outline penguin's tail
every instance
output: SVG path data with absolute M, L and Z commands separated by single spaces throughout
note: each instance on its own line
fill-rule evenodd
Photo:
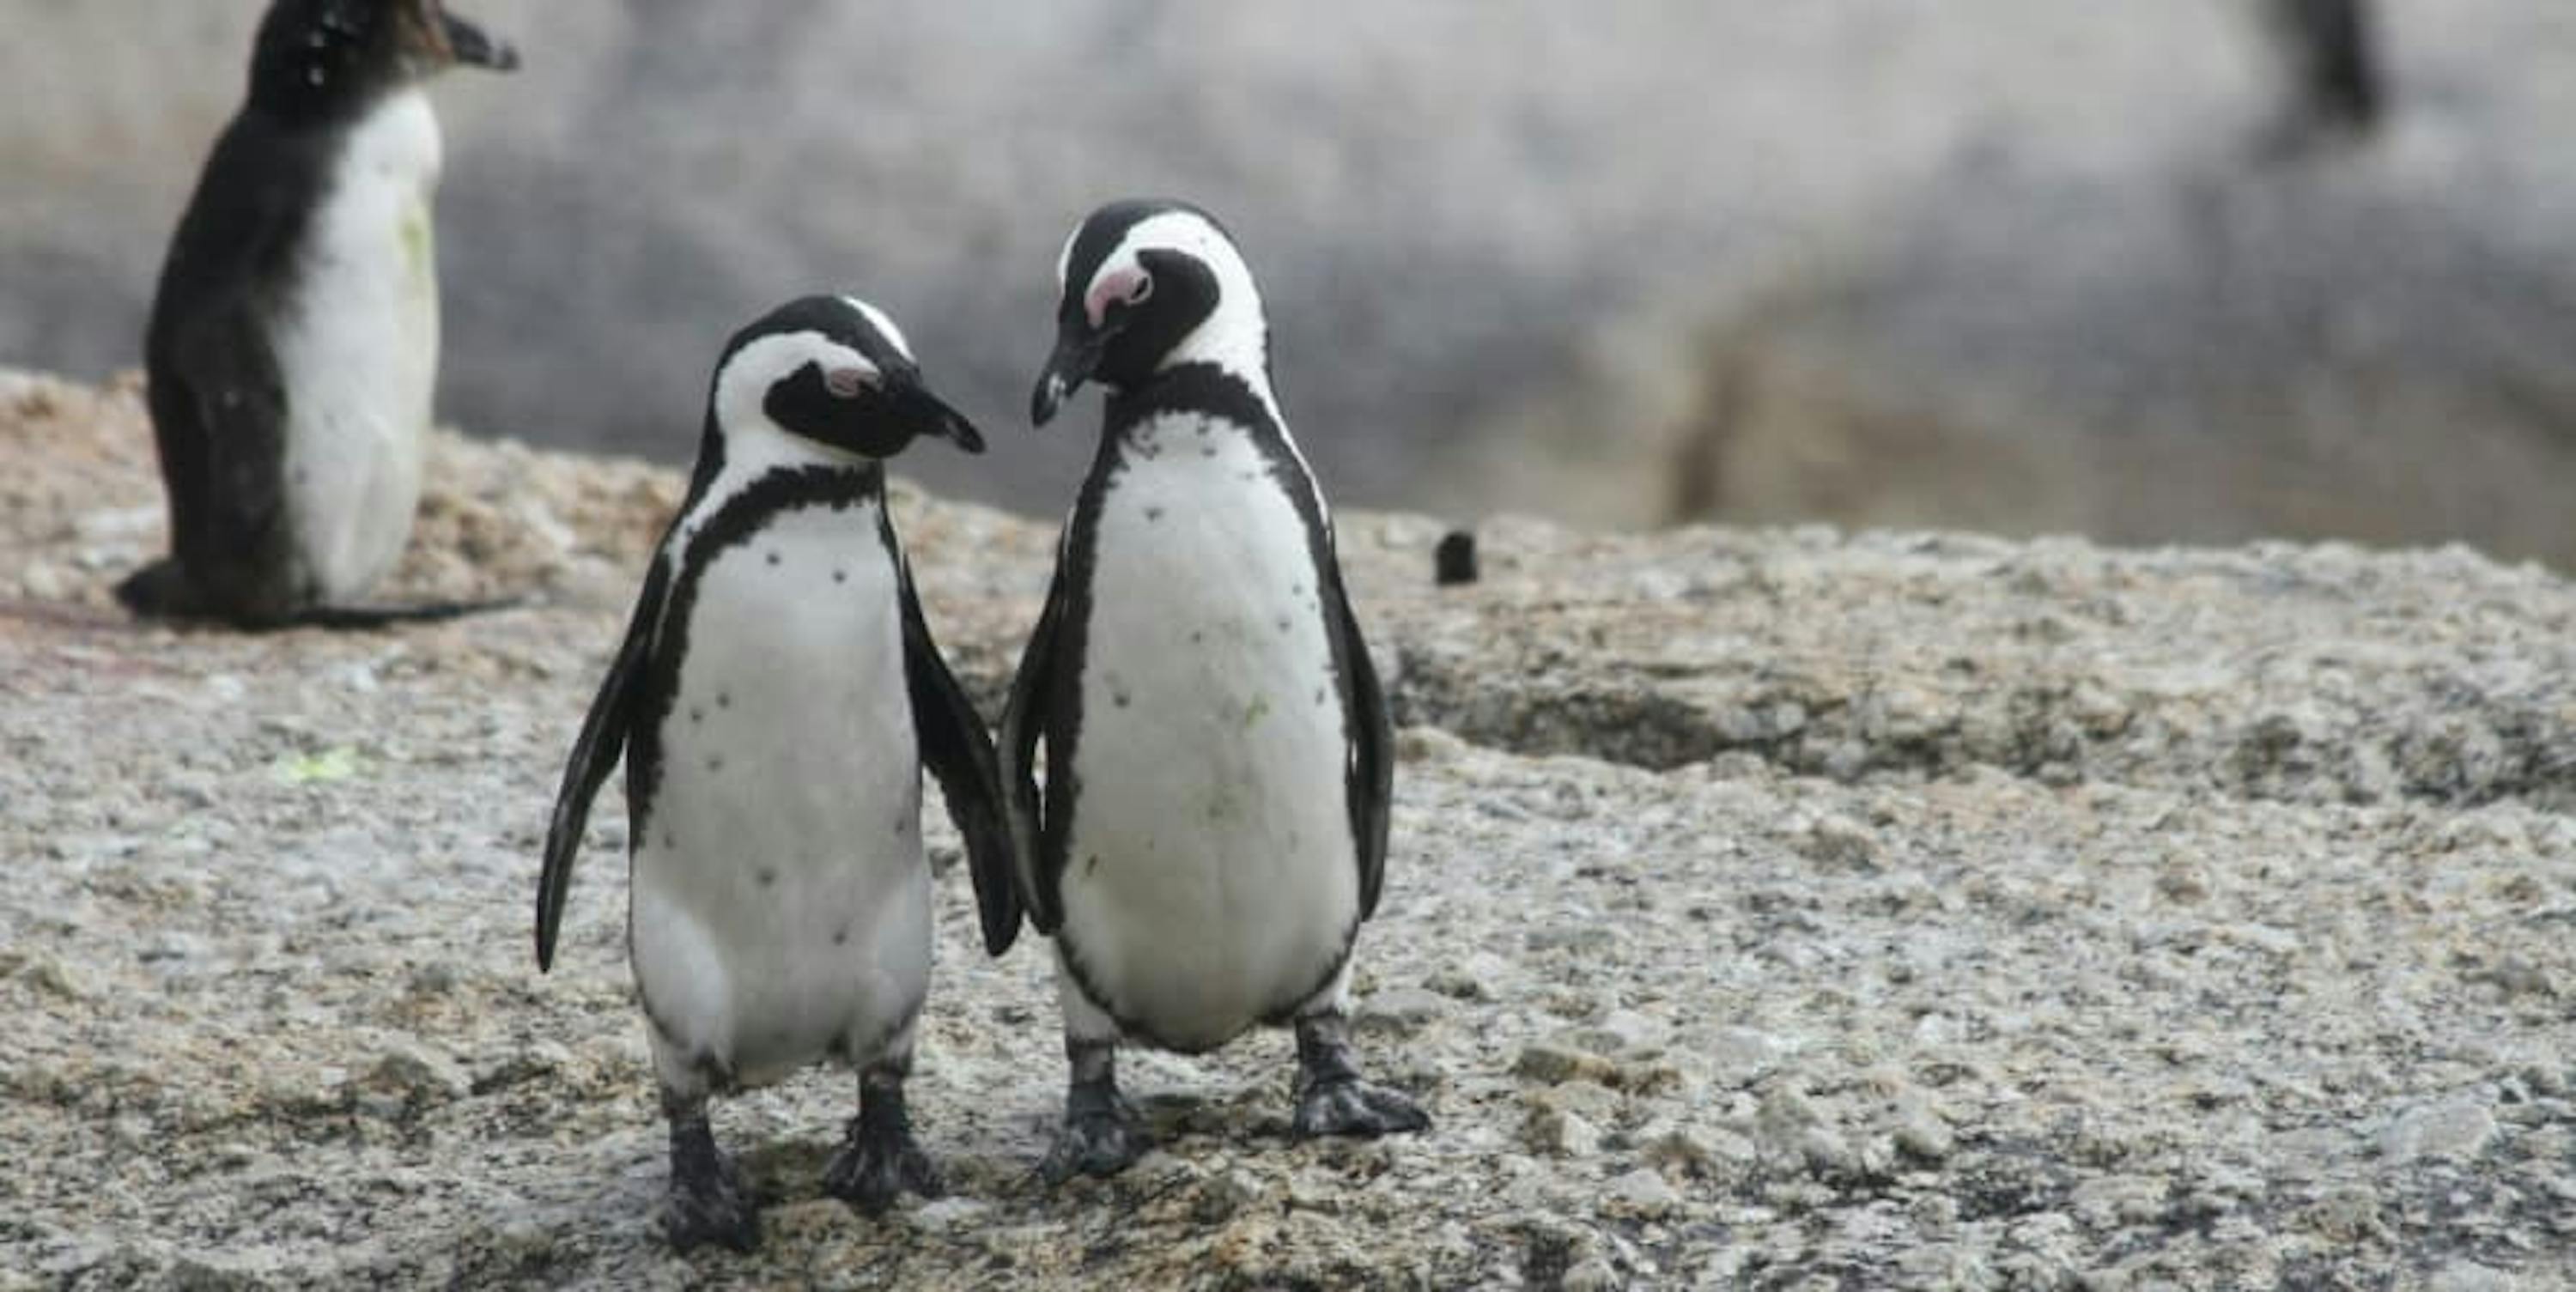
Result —
M 175 558 L 163 558 L 141 568 L 115 585 L 113 593 L 117 600 L 135 615 L 149 617 L 185 617 L 198 613 L 193 591 Z
M 443 622 L 481 613 L 519 608 L 531 603 L 527 596 L 375 606 L 305 606 L 281 609 L 216 605 L 191 581 L 175 558 L 165 558 L 139 569 L 114 587 L 115 598 L 138 617 L 186 621 L 210 621 L 251 632 L 297 627 L 316 627 L 328 630 L 373 631 L 408 624 Z
M 479 614 L 526 607 L 531 599 L 521 596 L 477 600 L 428 602 L 385 606 L 316 606 L 303 609 L 279 626 L 300 626 L 349 631 L 373 631 L 401 625 L 445 622 Z

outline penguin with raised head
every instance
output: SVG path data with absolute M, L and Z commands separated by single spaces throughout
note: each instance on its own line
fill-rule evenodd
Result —
M 1341 578 L 1329 512 L 1285 424 L 1271 382 L 1264 303 L 1233 240 L 1208 213 L 1181 202 L 1125 200 L 1090 214 L 1060 255 L 1057 343 L 1034 392 L 1032 418 L 1043 426 L 1086 380 L 1106 388 L 1106 417 L 1096 456 L 1063 532 L 1052 587 L 1010 693 L 1000 752 L 1018 840 L 1022 893 L 1035 927 L 1053 937 L 1070 1079 L 1064 1125 L 1042 1168 L 1050 1179 L 1120 1171 L 1146 1146 L 1114 1079 L 1114 1049 L 1121 1040 L 1203 1053 L 1260 1024 L 1293 1024 L 1300 1068 L 1292 1127 L 1299 1136 L 1419 1131 L 1429 1120 L 1404 1094 L 1360 1080 L 1346 1035 L 1346 998 L 1355 934 L 1379 903 L 1387 846 L 1393 756 L 1388 708 Z
M 853 298 L 811 297 L 787 304 L 733 336 L 714 374 L 702 445 L 686 501 L 656 551 L 626 633 L 573 748 L 552 816 L 536 910 L 537 963 L 549 969 L 590 802 L 623 750 L 630 830 L 629 952 L 670 1131 L 669 1239 L 681 1250 L 712 1240 L 747 1251 L 759 1238 L 755 1203 L 709 1129 L 708 1097 L 773 1082 L 826 1057 L 858 1069 L 859 1110 L 825 1176 L 826 1190 L 873 1214 L 904 1190 L 934 1195 L 939 1177 L 912 1137 L 903 1093 L 932 959 L 931 884 L 919 825 L 922 768 L 934 774 L 963 838 L 988 952 L 1007 950 L 1020 924 L 1010 838 L 988 731 L 934 645 L 887 510 L 883 463 L 918 435 L 938 436 L 980 453 L 978 432 L 926 388 L 903 335 L 885 314 Z
M 371 610 L 353 605 L 397 562 L 412 530 L 438 363 L 439 311 L 431 205 L 442 162 L 442 137 L 422 84 L 450 65 L 515 68 L 516 53 L 432 0 L 275 0 L 258 28 L 247 102 L 216 143 L 166 257 L 146 337 L 147 393 L 169 505 L 172 554 L 124 580 L 117 593 L 137 613 L 221 620 L 252 628 L 299 622 L 358 624 L 453 613 L 467 606 Z

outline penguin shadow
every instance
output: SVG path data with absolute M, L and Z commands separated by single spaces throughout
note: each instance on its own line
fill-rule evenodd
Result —
M 1049 1184 L 1040 1171 L 1045 1146 L 1056 1127 L 1053 1113 L 1029 1119 L 1024 1138 L 1029 1151 L 989 1154 L 950 1144 L 944 1153 L 935 1131 L 925 1136 L 942 1178 L 942 1197 L 964 1197 L 988 1202 L 1066 1200 L 1080 1202 L 1101 1196 L 1155 1191 L 1170 1183 L 1158 1165 L 1174 1160 L 1208 1164 L 1244 1155 L 1284 1152 L 1305 1142 L 1295 1138 L 1283 1094 L 1266 1089 L 1226 1094 L 1168 1091 L 1130 1098 L 1139 1123 L 1153 1145 L 1135 1167 L 1112 1177 L 1077 1176 L 1060 1184 Z M 832 1198 L 821 1182 L 838 1144 L 827 1136 L 789 1135 L 742 1146 L 735 1160 L 762 1211 Z M 917 1207 L 930 1200 L 906 1194 L 896 1208 Z M 1347 1141 L 1322 1139 L 1314 1143 L 1326 1153 Z
M 760 1210 L 766 1213 L 781 1206 L 830 1197 L 822 1187 L 824 1173 L 837 1144 L 826 1138 L 810 1136 L 784 1136 L 741 1147 L 734 1159 Z
M 512 611 L 546 609 L 556 604 L 537 593 L 529 593 L 468 602 L 316 608 L 288 618 L 245 622 L 207 614 L 147 612 L 81 602 L 0 599 L 0 621 L 94 633 L 141 634 L 164 630 L 186 634 L 259 635 L 305 629 L 339 632 L 379 632 L 416 624 L 435 624 Z
M 1042 1170 L 1043 1154 L 1014 1163 L 1008 1182 L 1010 1196 L 1039 1202 L 1058 1201 L 1075 1207 L 1116 1199 L 1131 1210 L 1158 1195 L 1195 1184 L 1201 1171 L 1247 1159 L 1264 1159 L 1302 1153 L 1325 1165 L 1370 1153 L 1372 1141 L 1332 1137 L 1302 1139 L 1294 1134 L 1289 1092 L 1258 1082 L 1228 1093 L 1174 1090 L 1128 1095 L 1129 1105 L 1150 1145 L 1136 1163 L 1118 1174 L 1105 1177 L 1078 1174 L 1059 1183 L 1048 1181 Z M 1031 1140 L 1042 1148 L 1058 1128 L 1052 1115 L 1030 1125 Z M 1172 1170 L 1182 1162 L 1202 1170 Z
M 1281 1148 L 1293 1141 L 1285 1096 L 1264 1086 L 1258 1090 L 1248 1090 L 1214 1098 L 1188 1092 L 1160 1092 L 1133 1099 L 1141 1122 L 1148 1130 L 1156 1147 L 1166 1152 Z

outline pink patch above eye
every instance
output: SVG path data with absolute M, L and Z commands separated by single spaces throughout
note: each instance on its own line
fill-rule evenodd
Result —
M 1094 281 L 1085 299 L 1086 316 L 1093 327 L 1100 326 L 1110 305 L 1123 302 L 1134 303 L 1150 292 L 1148 277 L 1142 269 L 1134 266 L 1123 266 L 1105 273 Z
M 825 383 L 828 389 L 835 397 L 850 398 L 857 396 L 866 385 L 866 376 L 862 370 L 851 367 L 838 367 L 825 370 Z

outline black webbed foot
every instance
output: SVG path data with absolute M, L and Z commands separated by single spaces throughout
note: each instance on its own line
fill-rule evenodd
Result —
M 1423 1131 L 1431 1124 L 1428 1115 L 1405 1094 L 1354 1078 L 1338 1082 L 1306 1085 L 1299 1092 L 1291 1132 L 1300 1139 L 1330 1135 L 1366 1137 Z
M 1292 1132 L 1299 1139 L 1330 1135 L 1369 1137 L 1423 1131 L 1431 1125 L 1429 1117 L 1407 1094 L 1362 1080 L 1351 1059 L 1341 1014 L 1334 1012 L 1300 1018 L 1296 1024 L 1300 1067 Z
M 1073 1070 L 1063 1125 L 1038 1171 L 1049 1184 L 1060 1184 L 1079 1174 L 1105 1177 L 1121 1172 L 1142 1156 L 1150 1144 L 1134 1112 L 1115 1085 L 1113 1043 L 1067 1041 Z
M 671 1129 L 671 1178 L 663 1232 L 675 1251 L 684 1253 L 711 1242 L 739 1252 L 750 1252 L 760 1244 L 760 1225 L 756 1200 L 733 1161 L 717 1149 L 702 1109 L 673 1118 Z
M 945 1191 L 940 1175 L 911 1132 L 900 1078 L 892 1081 L 871 1081 L 863 1085 L 860 1114 L 851 1120 L 844 1143 L 827 1167 L 823 1178 L 824 1190 L 869 1216 L 880 1215 L 890 1207 L 900 1193 L 908 1191 L 929 1199 Z
M 1134 1163 L 1149 1146 L 1132 1110 L 1112 1088 L 1105 1101 L 1086 1100 L 1079 1093 L 1069 1098 L 1065 1121 L 1039 1170 L 1049 1184 L 1060 1184 L 1078 1174 L 1104 1176 L 1115 1175 Z

